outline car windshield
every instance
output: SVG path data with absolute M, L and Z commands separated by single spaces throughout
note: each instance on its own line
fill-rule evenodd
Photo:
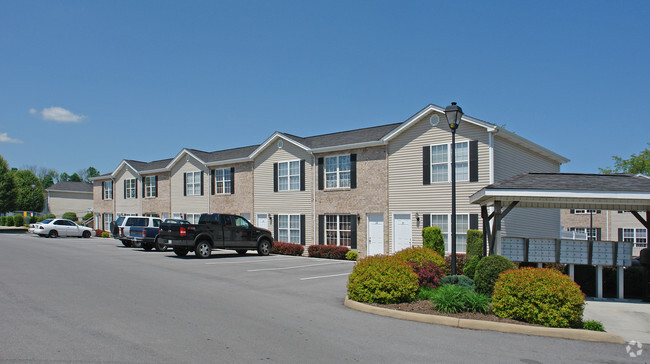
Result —
M 48 224 L 52 222 L 54 220 L 52 219 L 46 219 L 42 221 L 41 224 Z
M 134 218 L 132 217 L 128 219 L 125 225 L 128 226 L 146 227 L 148 224 L 148 219 L 146 218 Z

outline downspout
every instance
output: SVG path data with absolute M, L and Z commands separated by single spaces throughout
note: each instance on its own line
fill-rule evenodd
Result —
M 317 187 L 316 182 L 317 184 L 316 178 L 317 160 L 314 154 L 312 153 L 312 207 L 313 211 L 312 216 L 312 245 L 314 245 L 314 242 L 317 235 L 316 208 L 316 191 Z M 305 244 L 306 246 L 306 241 Z
M 489 184 L 494 184 L 495 180 L 494 156 L 494 133 L 498 130 L 494 129 L 493 131 L 488 131 L 489 143 Z

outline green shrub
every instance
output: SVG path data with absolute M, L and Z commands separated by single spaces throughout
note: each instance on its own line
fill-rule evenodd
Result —
M 47 213 L 49 214 L 44 215 L 44 220 L 47 219 L 51 218 L 55 218 L 57 217 L 53 214 L 51 213 Z
M 605 330 L 603 324 L 599 321 L 593 320 L 583 321 L 583 329 L 587 330 L 604 332 Z
M 82 220 L 85 221 L 91 218 L 93 218 L 93 213 L 88 213 L 86 214 L 85 214 Z
M 29 219 L 29 223 L 32 224 L 37 222 L 37 217 L 35 216 L 31 216 Z
M 14 226 L 14 217 L 12 216 L 6 216 L 5 226 Z
M 432 262 L 424 262 L 420 264 L 415 263 L 411 262 L 406 262 L 412 267 L 413 271 L 418 277 L 418 283 L 419 287 L 427 286 L 425 287 L 435 288 L 439 286 L 439 280 L 443 275 L 442 269 Z
M 495 314 L 499 316 L 552 327 L 581 327 L 581 321 L 584 305 L 584 295 L 577 284 L 569 277 L 553 269 L 528 267 L 503 272 L 496 283 L 492 297 L 492 302 Z
M 427 248 L 432 249 L 437 252 L 441 256 L 445 257 L 445 245 L 443 236 L 440 227 L 427 227 L 422 230 L 423 246 Z
M 469 278 L 474 279 L 476 268 L 480 261 L 481 261 L 482 257 L 478 256 L 474 256 L 470 258 L 469 258 L 466 263 L 463 270 L 463 274 Z
M 474 278 L 475 285 L 475 289 L 477 292 L 491 296 L 494 288 L 494 285 L 502 272 L 512 269 L 516 269 L 517 267 L 513 262 L 502 256 L 496 255 L 492 255 L 481 259 L 477 266 Z
M 101 237 L 104 238 L 108 238 L 110 237 L 110 233 L 106 231 L 105 231 L 101 233 Z
M 464 275 L 456 275 L 454 276 L 448 276 L 440 278 L 440 285 L 454 285 L 464 287 L 473 290 L 474 285 L 474 281 L 470 278 Z
M 431 249 L 423 247 L 411 247 L 397 252 L 394 256 L 399 259 L 403 260 L 407 262 L 415 263 L 417 265 L 421 265 L 427 262 L 431 262 L 435 263 L 438 267 L 442 269 L 444 274 L 448 274 L 448 271 L 446 271 L 445 263 L 445 259 L 435 251 Z
M 62 216 L 63 219 L 67 219 L 75 222 L 79 219 L 78 218 L 75 212 L 65 212 Z
M 4 216 L 0 216 L 0 226 L 5 226 L 6 222 L 6 217 Z
M 346 253 L 345 258 L 347 260 L 354 261 L 358 260 L 359 256 L 357 252 L 352 250 L 351 250 Z
M 308 249 L 308 255 L 311 257 L 318 258 L 333 259 L 344 260 L 347 253 L 350 249 L 344 246 L 324 245 L 311 245 Z
M 466 254 L 468 259 L 475 256 L 483 257 L 483 244 L 482 237 L 483 235 L 482 231 L 469 229 L 467 233 Z
M 444 285 L 432 292 L 430 300 L 433 302 L 435 309 L 442 312 L 451 313 L 469 312 L 488 313 L 490 310 L 490 300 L 488 296 L 477 293 L 465 287 L 450 285 Z
M 419 300 L 430 300 L 433 294 L 434 291 L 435 293 L 436 288 L 433 288 L 425 286 L 421 286 L 418 291 L 416 295 L 416 299 Z
M 22 227 L 24 224 L 24 219 L 23 215 L 20 215 L 18 214 L 14 216 L 14 226 L 18 227 Z
M 271 252 L 273 254 L 289 255 L 296 256 L 301 256 L 304 251 L 304 247 L 300 244 L 280 242 L 274 242 Z
M 457 255 L 456 253 L 456 274 L 459 275 L 464 274 L 464 267 L 467 261 L 466 255 L 462 253 L 458 253 Z M 451 255 L 447 255 L 449 256 L 445 256 L 445 271 L 450 273 L 451 271 Z
M 347 287 L 349 299 L 361 302 L 389 304 L 394 303 L 409 302 L 413 300 L 418 289 L 418 277 L 413 271 L 410 265 L 404 261 L 393 256 L 373 256 L 362 259 L 358 262 L 350 275 Z

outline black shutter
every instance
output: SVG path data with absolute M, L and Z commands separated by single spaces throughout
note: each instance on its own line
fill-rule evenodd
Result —
M 200 176 L 201 176 L 200 180 L 201 188 L 200 186 L 201 190 L 200 195 L 203 196 L 204 194 L 204 174 L 201 170 L 200 172 Z
M 305 191 L 305 160 L 300 160 L 300 191 Z
M 469 144 L 469 182 L 478 182 L 479 178 L 478 173 L 479 175 L 478 146 L 478 141 L 470 141 Z
M 351 154 L 350 157 L 350 187 L 353 189 L 357 188 L 357 170 L 356 166 L 357 158 L 357 154 Z
M 573 210 L 572 208 L 570 211 L 570 214 L 574 214 L 575 212 L 574 208 Z
M 430 185 L 431 183 L 431 165 L 430 161 L 431 153 L 430 148 L 429 146 L 425 146 L 424 148 L 423 146 L 423 185 Z
M 278 163 L 274 163 L 273 166 L 273 188 L 274 192 L 278 192 Z
M 146 185 L 145 181 L 145 177 L 143 175 L 142 180 L 142 197 L 143 199 L 146 195 L 145 185 Z
M 105 193 L 104 192 L 106 188 L 106 186 L 105 188 L 106 182 L 102 182 L 102 187 L 101 194 L 102 198 L 101 198 L 102 200 L 106 199 L 104 197 Z
M 278 230 L 278 215 L 273 215 L 274 234 L 275 241 L 279 241 Z
M 620 228 L 618 230 L 618 242 L 623 242 L 623 230 L 624 229 Z
M 300 241 L 301 245 L 305 245 L 306 239 L 306 218 L 304 214 L 301 214 L 300 217 Z
M 470 214 L 469 217 L 469 228 L 473 230 L 478 230 L 478 214 Z
M 325 215 L 319 215 L 318 219 L 319 227 L 319 239 L 318 244 L 321 245 L 325 245 Z
M 133 196 L 137 199 L 138 197 L 138 193 L 137 195 L 138 189 L 138 180 L 139 179 L 135 178 L 132 180 L 135 182 L 134 191 L 135 196 Z
M 601 241 L 602 240 L 601 229 L 602 228 L 596 228 L 596 239 L 597 241 Z
M 184 173 L 183 176 L 183 195 L 186 196 L 187 196 L 187 173 Z
M 111 181 L 111 186 L 110 197 L 111 201 L 114 197 L 114 193 L 113 189 L 114 183 L 115 182 Z
M 155 197 L 158 197 L 158 177 L 157 175 L 153 178 L 155 178 Z
M 231 194 L 234 194 L 235 192 L 235 168 L 233 167 L 230 168 L 231 180 Z
M 357 216 L 359 215 L 350 215 L 351 220 L 351 249 L 357 249 Z
M 431 225 L 431 215 L 429 214 L 423 214 L 423 228 L 430 227 Z
M 213 195 L 215 194 L 216 184 L 216 170 L 212 169 L 210 171 L 211 175 L 211 179 L 210 177 L 211 183 L 211 195 Z
M 322 157 L 318 158 L 318 187 L 319 191 L 324 189 L 324 159 L 325 158 Z
M 126 190 L 127 192 L 126 185 L 126 180 L 123 181 L 124 189 L 124 194 L 123 196 L 125 200 L 126 198 Z

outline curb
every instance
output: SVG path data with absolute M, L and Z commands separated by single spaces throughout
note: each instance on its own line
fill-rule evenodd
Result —
M 4 228 L 0 228 L 0 234 L 15 234 L 28 233 L 28 229 L 23 227 L 2 227 Z
M 460 319 L 452 317 L 417 313 L 407 312 L 373 306 L 351 300 L 346 295 L 344 303 L 346 307 L 359 311 L 377 315 L 399 319 L 447 326 L 465 329 L 493 331 L 525 335 L 549 337 L 594 342 L 618 344 L 626 344 L 626 341 L 618 335 L 610 333 L 578 329 L 555 328 L 532 326 L 468 319 Z

